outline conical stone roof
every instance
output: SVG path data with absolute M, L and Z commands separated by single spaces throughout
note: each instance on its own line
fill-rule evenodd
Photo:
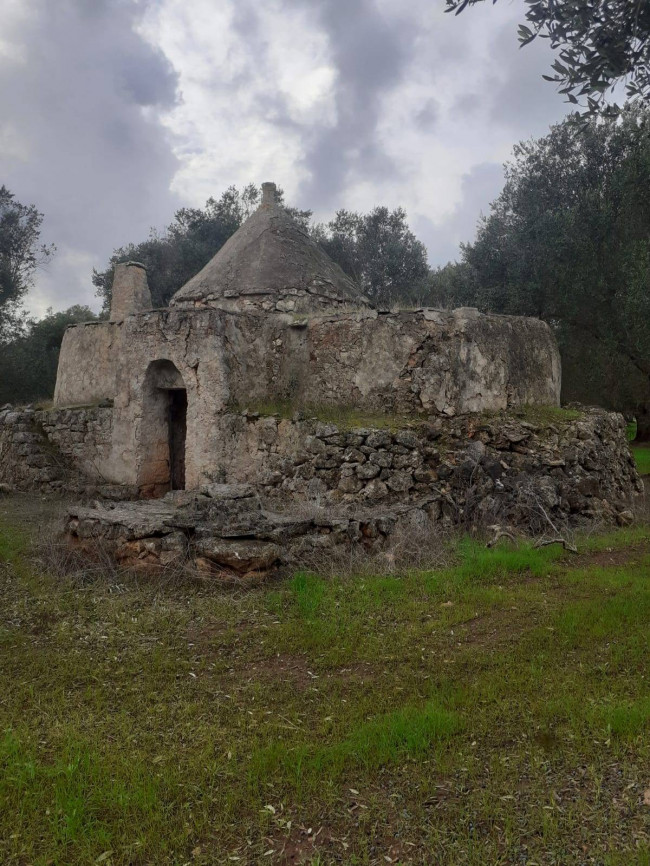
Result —
M 256 309 L 298 313 L 345 307 L 365 307 L 370 304 L 358 287 L 342 270 L 308 235 L 277 202 L 275 184 L 264 183 L 262 204 L 246 221 L 199 273 L 186 283 L 173 297 L 170 305 L 177 307 L 216 307 L 232 310 Z

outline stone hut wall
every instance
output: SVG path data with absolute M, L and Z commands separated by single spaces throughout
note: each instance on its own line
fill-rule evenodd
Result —
M 381 314 L 373 311 L 304 318 L 284 316 L 230 316 L 224 321 L 229 403 L 245 408 L 256 401 L 285 401 L 297 407 L 348 406 L 364 412 L 453 415 L 484 411 L 495 411 L 526 405 L 559 405 L 561 377 L 560 356 L 550 328 L 540 320 L 484 314 L 465 308 L 453 311 L 423 310 Z
M 25 408 L 6 407 L 0 411 L 0 482 L 24 490 L 35 489 L 45 492 L 83 492 L 106 481 L 96 468 L 111 448 L 112 408 L 94 407 L 59 410 L 37 410 Z
M 96 471 L 111 482 L 144 485 L 149 473 L 148 461 L 152 448 L 151 412 L 147 410 L 147 372 L 153 362 L 168 361 L 176 367 L 187 393 L 186 483 L 194 489 L 211 478 L 214 465 L 228 460 L 228 444 L 223 437 L 224 412 L 262 404 L 290 404 L 296 407 L 349 406 L 363 412 L 453 416 L 467 412 L 494 411 L 530 404 L 558 405 L 561 367 L 556 345 L 549 327 L 537 320 L 479 314 L 476 310 L 437 311 L 431 310 L 388 314 L 367 311 L 303 319 L 284 314 L 248 315 L 209 309 L 198 311 L 171 309 L 132 315 L 120 322 L 75 326 L 65 332 L 54 404 L 61 408 L 112 399 L 115 407 L 110 452 L 102 451 Z
M 301 406 L 352 406 L 361 411 L 416 413 L 454 415 L 482 411 L 493 411 L 525 405 L 559 405 L 561 370 L 558 350 L 549 326 L 537 319 L 480 314 L 477 310 L 463 308 L 455 311 L 424 310 L 381 314 L 374 311 L 295 317 L 283 314 L 249 315 L 213 310 L 161 310 L 127 317 L 124 321 L 77 325 L 67 329 L 62 346 L 54 403 L 58 406 L 80 405 L 115 398 L 129 391 L 150 362 L 169 357 L 185 378 L 201 379 L 207 412 L 221 412 L 227 405 L 282 401 Z
M 69 327 L 64 334 L 60 352 L 54 400 L 56 406 L 88 405 L 114 398 L 117 390 L 117 380 L 120 364 L 120 345 L 121 323 L 111 322 L 92 322 Z
M 80 325 L 67 330 L 62 350 L 54 405 L 61 408 L 81 403 L 92 392 L 114 401 L 111 450 L 103 453 L 97 465 L 98 472 L 112 483 L 139 484 L 151 449 L 148 444 L 151 439 L 150 418 L 146 410 L 148 371 L 152 363 L 165 360 L 176 368 L 187 392 L 187 482 L 190 487 L 199 484 L 202 468 L 220 446 L 213 438 L 213 420 L 227 402 L 227 377 L 224 363 L 223 314 L 212 310 L 201 314 L 163 310 L 129 316 L 121 322 L 100 324 L 94 330 Z M 75 366 L 84 371 L 91 367 L 107 373 L 98 373 L 89 388 L 86 383 L 91 381 L 90 373 L 77 381 Z M 93 334 L 98 336 L 93 349 Z

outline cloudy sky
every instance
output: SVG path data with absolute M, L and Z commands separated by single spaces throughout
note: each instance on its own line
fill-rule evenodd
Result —
M 103 267 L 114 247 L 146 238 L 151 226 L 164 227 L 181 204 L 200 205 L 230 185 L 273 180 L 284 187 L 289 203 L 314 209 L 317 218 L 329 218 L 339 207 L 366 210 L 378 204 L 406 207 L 413 230 L 427 245 L 431 265 L 442 264 L 456 256 L 459 241 L 472 239 L 477 218 L 501 189 L 503 164 L 516 140 L 542 134 L 568 111 L 561 97 L 541 77 L 552 59 L 544 42 L 519 50 L 515 30 L 523 18 L 524 0 L 504 0 L 465 11 L 459 18 L 444 14 L 443 0 L 155 0 L 0 0 L 0 179 L 23 203 L 35 203 L 45 215 L 42 239 L 59 247 L 54 261 L 39 276 L 28 305 L 35 314 L 84 302 L 98 308 L 91 281 L 92 267 Z

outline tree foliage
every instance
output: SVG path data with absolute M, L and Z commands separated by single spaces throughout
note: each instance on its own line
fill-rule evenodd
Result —
M 53 254 L 55 247 L 39 244 L 40 234 L 43 216 L 34 205 L 22 205 L 4 185 L 0 187 L 0 341 L 8 339 L 19 329 L 18 309 L 21 301 L 33 283 L 34 274 L 38 266 L 42 264 Z
M 571 103 L 584 105 L 587 114 L 602 113 L 613 115 L 619 112 L 618 106 L 608 103 L 606 94 L 621 82 L 625 82 L 628 98 L 650 100 L 650 3 L 646 0 L 526 0 L 526 23 L 519 26 L 519 40 L 522 47 L 539 37 L 548 39 L 552 48 L 558 52 L 558 57 L 552 65 L 553 74 L 543 76 L 546 80 L 554 82 Z M 458 14 L 467 7 L 486 0 L 446 0 L 447 10 Z
M 2 375 L 0 379 L 0 405 L 6 402 L 19 403 L 32 402 L 51 398 L 54 392 L 60 347 L 65 329 L 71 324 L 95 320 L 96 316 L 87 306 L 77 306 L 55 313 L 50 309 L 41 321 L 28 321 L 23 327 L 22 331 L 11 339 L 0 344 L 0 364 L 2 368 Z
M 94 271 L 93 282 L 97 289 L 97 295 L 101 297 L 106 311 L 110 308 L 111 290 L 115 265 L 120 262 L 132 260 L 140 262 L 146 266 L 154 307 L 166 307 L 174 293 L 192 277 L 202 269 L 259 204 L 261 192 L 253 183 L 240 190 L 231 185 L 218 199 L 212 198 L 208 199 L 204 208 L 182 208 L 177 211 L 171 224 L 161 232 L 152 230 L 148 239 L 139 243 L 131 243 L 115 250 L 106 269 L 100 272 Z M 308 223 L 311 213 L 289 208 L 289 212 L 304 225 Z M 282 190 L 278 198 L 282 203 Z
M 506 167 L 504 188 L 479 226 L 475 243 L 462 245 L 462 269 L 454 274 L 458 285 L 456 298 L 496 312 L 538 316 L 552 324 L 559 338 L 565 361 L 565 389 L 573 398 L 594 399 L 614 408 L 643 414 L 650 401 L 650 147 L 650 108 L 639 105 L 626 108 L 618 120 L 593 118 L 581 131 L 568 118 L 539 140 L 520 143 L 514 150 L 514 158 Z
M 390 307 L 396 304 L 420 301 L 426 292 L 429 271 L 425 247 L 415 236 L 408 226 L 405 212 L 401 207 L 391 211 L 386 207 L 377 207 L 365 215 L 340 209 L 331 222 L 314 226 L 313 235 L 325 250 L 361 287 L 365 293 L 378 307 Z

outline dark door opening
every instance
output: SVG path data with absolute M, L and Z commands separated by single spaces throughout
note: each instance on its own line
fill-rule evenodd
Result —
M 178 389 L 168 390 L 168 411 L 170 486 L 172 490 L 185 490 L 185 455 L 187 420 L 187 394 L 186 389 Z

